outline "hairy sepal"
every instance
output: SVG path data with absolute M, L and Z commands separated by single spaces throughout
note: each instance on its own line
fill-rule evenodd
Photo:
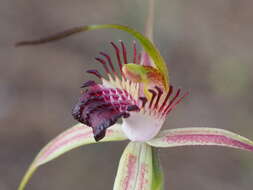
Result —
M 90 144 L 97 143 L 94 139 L 92 129 L 82 124 L 78 124 L 65 131 L 59 135 L 46 145 L 38 154 L 30 166 L 22 180 L 18 189 L 19 190 L 23 190 L 37 168 L 42 165 L 47 163 L 48 162 L 53 160 L 71 150 L 84 145 Z M 121 130 L 121 129 L 120 125 L 116 124 L 109 129 L 107 130 L 105 138 L 98 142 L 119 141 L 127 139 Z
M 180 146 L 201 145 L 208 145 L 228 147 L 245 150 L 253 152 L 253 141 L 250 140 L 235 133 L 226 130 L 214 128 L 182 128 L 178 129 L 173 129 L 161 131 L 160 134 L 151 140 L 147 142 L 150 145 L 154 147 L 176 147 Z

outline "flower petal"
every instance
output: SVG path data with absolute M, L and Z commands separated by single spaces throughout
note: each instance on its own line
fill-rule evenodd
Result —
M 232 132 L 226 130 L 214 128 L 182 128 L 178 129 L 174 129 L 162 131 L 158 136 L 148 142 L 151 146 L 158 147 L 175 147 L 179 146 L 198 145 L 211 145 L 222 146 L 246 150 L 253 152 L 253 141 Z
M 114 190 L 151 190 L 152 186 L 152 177 L 153 173 L 152 162 L 152 154 L 151 147 L 145 143 L 131 142 L 130 142 L 126 148 L 120 160 L 120 161 L 114 185 Z
M 157 68 L 163 75 L 165 79 L 166 83 L 166 90 L 169 86 L 169 81 L 168 70 L 165 62 L 163 58 L 158 50 L 149 39 L 140 33 L 133 29 L 129 27 L 121 25 L 105 24 L 101 25 L 91 25 L 76 27 L 57 34 L 44 38 L 38 39 L 40 40 L 26 41 L 22 41 L 17 43 L 16 46 L 32 45 L 36 45 L 45 43 L 62 39 L 71 35 L 82 32 L 86 31 L 99 29 L 112 28 L 120 30 L 127 32 L 139 40 L 143 47 L 146 53 L 153 59 L 154 63 Z
M 91 128 L 86 126 L 82 124 L 78 124 L 65 131 L 59 135 L 55 138 L 42 149 L 38 154 L 30 166 L 22 180 L 18 189 L 19 190 L 23 190 L 25 187 L 27 183 L 32 176 L 32 175 L 38 167 L 50 161 L 51 161 L 67 152 L 75 148 L 88 144 L 96 143 L 96 142 L 93 137 L 93 133 Z M 99 142 L 115 141 L 119 141 L 127 139 L 126 138 L 121 130 L 121 129 L 120 125 L 114 125 L 114 126 L 107 130 L 105 138 Z

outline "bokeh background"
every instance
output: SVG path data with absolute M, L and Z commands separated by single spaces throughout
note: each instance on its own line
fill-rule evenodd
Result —
M 65 0 L 0 0 L 0 7 L 0 119 L 0 190 L 11 190 L 16 189 L 24 173 L 38 151 L 51 139 L 64 130 L 76 123 L 70 113 L 73 106 L 79 96 L 81 83 L 89 78 L 85 73 L 86 69 L 98 67 L 93 58 L 102 50 L 111 53 L 111 48 L 108 42 L 120 40 L 131 41 L 131 37 L 124 32 L 109 30 L 94 31 L 72 37 L 55 43 L 32 47 L 14 48 L 14 43 L 19 40 L 34 39 L 75 26 L 99 23 L 118 23 L 131 26 L 143 32 L 147 6 L 147 0 L 77 0 L 73 1 Z M 172 84 L 190 92 L 190 96 L 171 114 L 166 123 L 166 128 L 191 127 L 215 127 L 227 129 L 236 132 L 253 139 L 253 87 L 253 11 L 253 1 L 223 0 L 156 0 L 155 37 L 155 42 L 169 65 Z M 165 173 L 166 183 L 166 189 L 181 190 L 187 189 L 218 190 L 253 190 L 253 154 L 245 151 L 216 147 L 186 147 L 184 148 L 160 149 L 161 158 Z M 42 167 L 36 172 L 26 190 L 49 190 L 90 189 L 94 190 L 111 189 L 113 184 L 120 156 L 127 142 L 119 142 L 85 146 L 72 151 L 52 162 Z

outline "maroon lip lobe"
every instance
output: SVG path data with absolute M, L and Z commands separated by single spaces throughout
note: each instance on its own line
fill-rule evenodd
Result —
M 92 127 L 95 140 L 98 141 L 102 139 L 105 135 L 106 129 L 116 123 L 121 117 L 126 118 L 130 116 L 129 111 L 139 111 L 139 109 L 135 102 L 132 98 L 127 92 L 120 89 L 106 88 L 104 86 L 97 84 L 93 81 L 89 81 L 82 86 L 84 87 L 88 87 L 86 91 L 82 95 L 77 103 L 72 110 L 72 114 L 75 119 L 84 124 L 90 127 Z

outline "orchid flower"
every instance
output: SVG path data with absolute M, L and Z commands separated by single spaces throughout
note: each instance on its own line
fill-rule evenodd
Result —
M 135 41 L 131 51 L 127 51 L 125 44 L 120 40 L 118 44 L 111 42 L 112 47 L 115 52 L 116 61 L 111 56 L 102 51 L 96 59 L 101 65 L 106 74 L 102 75 L 99 70 L 87 70 L 87 73 L 91 74 L 98 78 L 99 82 L 92 80 L 86 82 L 82 84 L 83 91 L 72 111 L 72 115 L 79 123 L 60 134 L 42 149 L 34 160 L 23 178 L 18 190 L 23 190 L 34 172 L 38 167 L 51 161 L 73 149 L 84 145 L 103 142 L 129 140 L 130 142 L 124 151 L 120 161 L 113 189 L 116 190 L 163 190 L 163 173 L 155 147 L 171 147 L 195 145 L 212 145 L 230 147 L 244 150 L 253 151 L 253 141 L 232 132 L 226 130 L 213 128 L 186 128 L 161 130 L 168 115 L 188 94 L 187 92 L 182 94 L 181 89 L 177 89 L 170 85 L 168 71 L 165 61 L 158 50 L 152 42 L 146 37 L 132 28 L 120 25 L 91 25 L 74 28 L 52 36 L 33 41 L 26 41 L 18 43 L 17 46 L 26 45 L 35 45 L 61 39 L 76 33 L 84 31 L 107 28 L 113 28 L 127 32 L 137 39 L 145 51 L 138 53 Z

